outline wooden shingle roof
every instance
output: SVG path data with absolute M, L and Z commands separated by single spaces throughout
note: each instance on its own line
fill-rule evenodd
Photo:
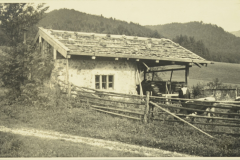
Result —
M 205 64 L 210 62 L 201 57 L 194 53 L 184 48 L 178 44 L 168 39 L 163 38 L 159 39 L 153 38 L 139 37 L 119 35 L 113 35 L 103 34 L 89 33 L 57 30 L 45 29 L 39 26 L 39 31 L 35 39 L 36 41 L 39 35 L 44 39 L 51 45 L 55 47 L 55 49 L 65 57 L 68 55 L 78 55 L 108 57 L 131 58 L 135 58 L 153 60 L 179 61 L 182 62 L 193 62 Z

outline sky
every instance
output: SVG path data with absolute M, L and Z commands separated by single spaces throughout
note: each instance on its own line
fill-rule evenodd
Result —
M 51 0 L 34 0 L 34 2 L 44 2 L 50 6 L 49 11 L 56 9 L 64 8 L 73 9 L 90 14 L 97 15 L 102 15 L 105 17 L 110 18 L 110 17 L 129 22 L 139 23 L 141 25 L 152 25 L 165 24 L 175 22 L 184 23 L 192 21 L 203 21 L 203 23 L 208 23 L 215 24 L 222 28 L 226 31 L 236 31 L 240 30 L 240 0 L 57 0 L 59 1 Z

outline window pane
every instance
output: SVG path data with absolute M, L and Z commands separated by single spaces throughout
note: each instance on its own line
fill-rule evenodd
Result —
M 95 82 L 100 82 L 100 76 L 99 75 L 95 75 Z
M 109 77 L 109 82 L 113 82 L 113 76 L 111 75 L 107 76 Z
M 100 89 L 100 83 L 96 83 L 96 87 L 95 85 L 96 89 Z
M 113 84 L 111 83 L 109 83 L 109 89 L 112 89 L 113 88 Z
M 102 83 L 102 89 L 106 89 L 106 83 Z
M 106 75 L 102 75 L 102 82 L 106 82 L 106 78 L 107 76 Z

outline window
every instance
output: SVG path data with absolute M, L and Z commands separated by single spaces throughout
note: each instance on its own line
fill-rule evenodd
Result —
M 114 76 L 112 75 L 95 75 L 95 88 L 98 89 L 113 89 L 114 87 Z

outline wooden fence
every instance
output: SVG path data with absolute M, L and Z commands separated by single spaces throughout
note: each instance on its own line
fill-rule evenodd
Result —
M 222 100 L 226 99 L 224 100 L 235 99 L 237 96 L 238 98 L 239 90 L 238 88 L 231 89 L 225 88 L 223 89 L 205 89 L 201 90 L 201 95 L 206 97 L 211 95 L 215 95 L 213 96 L 218 100 Z
M 134 120 L 142 121 L 144 123 L 149 123 L 158 121 L 162 121 L 164 123 L 180 123 L 186 124 L 194 128 L 212 138 L 213 137 L 207 133 L 236 135 L 240 135 L 239 131 L 240 115 L 239 113 L 227 113 L 231 109 L 240 110 L 240 102 L 234 101 L 206 101 L 194 99 L 186 99 L 176 98 L 162 97 L 150 96 L 148 92 L 147 95 L 139 96 L 141 95 L 133 95 L 120 93 L 101 91 L 94 89 L 84 87 L 80 87 L 71 85 L 71 96 L 74 96 L 76 101 L 83 103 L 85 103 L 92 109 L 101 112 Z M 183 108 L 180 101 L 191 101 L 196 106 L 203 106 L 211 108 L 215 107 L 217 111 L 209 111 L 192 108 Z M 212 117 L 205 115 L 187 115 L 177 113 L 182 109 L 195 112 L 205 112 L 205 114 L 210 113 L 216 115 Z M 58 81 L 63 92 L 63 93 L 68 94 L 68 90 L 67 89 L 68 85 L 62 81 Z M 195 121 L 190 120 L 181 118 L 182 117 L 194 117 Z M 212 122 L 204 122 L 208 119 L 212 119 Z M 205 130 L 211 128 L 213 130 Z

